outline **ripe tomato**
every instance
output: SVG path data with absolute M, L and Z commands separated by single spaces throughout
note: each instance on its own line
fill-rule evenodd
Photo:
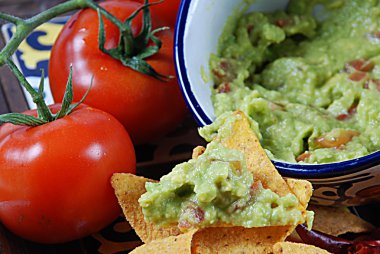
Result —
M 124 66 L 118 61 L 98 49 L 98 17 L 96 11 L 89 9 L 85 9 L 74 15 L 66 24 L 57 39 L 52 49 L 49 67 L 49 78 L 53 96 L 55 100 L 60 100 L 64 93 L 66 81 L 69 73 L 69 67 L 72 63 L 73 71 L 74 101 L 78 101 L 88 89 L 92 75 L 94 77 L 91 90 L 86 99 L 86 104 L 110 113 L 116 117 L 126 128 L 132 139 L 136 143 L 143 143 L 163 135 L 176 127 L 182 120 L 187 111 L 176 78 L 171 79 L 167 82 L 163 82 Z M 162 47 L 158 53 L 146 59 L 147 63 L 151 65 L 158 73 L 175 76 L 175 72 L 173 56 L 173 33 L 169 29 L 156 34 L 162 41 Z M 132 1 L 109 1 L 101 3 L 101 6 L 118 18 L 123 21 L 142 5 Z M 106 34 L 105 48 L 115 48 L 119 40 L 119 31 L 116 26 L 103 17 Z M 142 23 L 141 14 L 131 22 L 135 36 L 140 30 Z M 156 17 L 152 15 L 152 26 L 157 27 L 155 22 Z
M 126 172 L 135 173 L 135 158 L 134 149 L 128 134 L 120 123 L 111 115 L 102 111 L 86 106 L 80 106 L 69 115 L 55 121 L 36 127 L 18 126 L 11 124 L 0 125 L 0 222 L 17 235 L 33 241 L 49 243 L 65 242 L 85 236 L 98 231 L 110 223 L 121 213 L 112 188 L 110 184 L 110 177 L 115 172 Z M 51 106 L 52 112 L 57 112 L 59 104 Z M 27 114 L 36 115 L 36 111 L 31 111 Z
M 179 0 L 165 0 L 161 3 L 156 5 L 151 6 L 150 11 L 151 9 L 152 15 L 157 16 L 163 21 L 162 25 L 171 26 L 169 27 L 174 27 L 174 26 L 176 22 L 177 15 L 181 1 Z M 143 4 L 146 0 L 117 0 L 123 2 L 131 1 L 135 1 Z M 151 3 L 157 1 L 148 1 Z M 111 0 L 114 1 L 116 0 Z

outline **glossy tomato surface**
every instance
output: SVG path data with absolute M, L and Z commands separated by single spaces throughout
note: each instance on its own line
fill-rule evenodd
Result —
M 174 27 L 176 20 L 181 0 L 164 0 L 164 1 L 158 4 L 153 5 L 150 9 L 152 13 L 152 15 L 157 16 L 158 16 L 163 25 L 171 27 Z M 122 2 L 135 1 L 144 4 L 146 0 L 116 0 Z M 150 0 L 149 3 L 159 2 L 158 1 L 154 1 Z M 115 0 L 110 0 L 113 1 L 117 1 Z
M 16 126 L 12 124 L 5 124 L 0 127 L 0 222 L 17 235 L 33 241 L 48 243 L 65 242 L 83 237 L 99 230 L 111 223 L 120 213 L 120 209 L 110 183 L 110 177 L 115 172 L 126 172 L 135 173 L 135 158 L 134 149 L 128 134 L 120 123 L 111 115 L 102 111 L 85 106 L 81 106 L 69 115 L 61 119 L 36 127 Z M 52 106 L 53 111 L 57 111 L 57 106 Z M 27 113 L 36 115 L 35 110 Z
M 98 20 L 97 13 L 90 9 L 85 9 L 74 15 L 66 24 L 57 39 L 52 49 L 49 67 L 49 79 L 54 99 L 59 101 L 63 97 L 70 64 L 73 66 L 74 101 L 78 101 L 87 90 L 93 76 L 93 84 L 85 103 L 110 113 L 116 117 L 126 128 L 132 139 L 136 143 L 143 143 L 159 137 L 174 129 L 182 120 L 187 111 L 176 78 L 171 79 L 167 82 L 163 82 L 124 66 L 118 61 L 98 49 Z M 162 47 L 158 54 L 145 59 L 158 73 L 175 76 L 175 72 L 173 56 L 173 35 L 172 30 L 166 30 L 155 34 L 162 40 Z M 123 21 L 142 4 L 131 1 L 108 1 L 101 4 L 104 8 Z M 119 40 L 119 32 L 116 26 L 104 18 L 106 37 L 106 48 L 115 48 Z M 133 34 L 139 33 L 142 24 L 141 15 L 132 21 Z M 159 23 L 159 17 L 152 16 L 153 28 Z

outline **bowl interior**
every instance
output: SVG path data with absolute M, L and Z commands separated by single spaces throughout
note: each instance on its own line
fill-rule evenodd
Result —
M 217 52 L 218 42 L 219 38 L 228 19 L 232 15 L 234 11 L 239 11 L 245 6 L 241 1 L 221 0 L 182 0 L 181 7 L 177 23 L 176 36 L 176 43 L 175 47 L 177 68 L 183 94 L 185 97 L 189 107 L 200 126 L 208 125 L 215 118 L 214 111 L 211 100 L 211 89 L 212 83 L 209 68 L 209 58 L 211 54 Z M 288 0 L 258 0 L 251 6 L 249 10 L 264 11 L 269 12 L 286 8 Z
M 180 85 L 187 104 L 200 126 L 211 124 L 215 117 L 211 99 L 211 88 L 213 84 L 210 76 L 209 63 L 210 55 L 217 52 L 219 38 L 229 17 L 236 11 L 241 11 L 244 5 L 242 1 L 222 0 L 182 0 L 176 28 L 175 43 L 175 53 L 176 67 Z M 284 176 L 307 179 L 311 181 L 316 189 L 314 199 L 318 204 L 331 205 L 357 205 L 370 202 L 371 199 L 358 199 L 356 193 L 371 190 L 377 188 L 380 177 L 380 150 L 374 153 L 360 158 L 342 162 L 316 165 L 308 164 L 304 165 L 273 161 L 276 167 Z M 269 12 L 286 8 L 288 0 L 256 0 L 249 10 Z M 320 20 L 324 19 L 320 6 L 315 6 L 314 15 Z
M 244 2 L 239 1 L 221 0 L 182 0 L 176 31 L 176 39 L 175 51 L 178 75 L 182 91 L 188 105 L 199 125 L 202 126 L 212 123 L 215 117 L 211 97 L 211 93 L 212 81 L 210 76 L 209 63 L 210 55 L 217 52 L 219 38 L 229 18 L 234 15 L 234 12 L 241 12 L 245 6 Z M 317 165 L 307 164 L 294 164 L 278 161 L 274 161 L 277 168 L 283 173 L 288 176 L 295 177 L 312 177 L 319 178 L 328 176 L 339 175 L 363 169 L 374 165 L 379 164 L 380 155 L 380 151 L 360 158 L 347 161 Z M 258 11 L 271 12 L 278 10 L 285 9 L 288 2 L 287 0 L 258 0 L 250 6 L 249 11 Z M 314 11 L 316 17 L 324 18 L 320 13 L 320 9 L 317 5 Z

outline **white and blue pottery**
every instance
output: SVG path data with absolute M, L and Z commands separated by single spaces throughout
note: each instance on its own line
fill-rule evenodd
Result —
M 212 53 L 216 53 L 219 38 L 226 22 L 233 12 L 244 5 L 238 0 L 182 0 L 180 10 L 177 21 L 175 39 L 175 56 L 177 72 L 183 95 L 187 104 L 200 127 L 212 123 L 215 117 L 211 99 L 211 91 L 212 83 L 210 78 L 204 78 L 209 76 L 209 58 Z M 309 180 L 313 184 L 314 192 L 311 203 L 330 206 L 353 206 L 380 201 L 380 151 L 352 160 L 334 163 L 316 165 L 312 164 L 293 164 L 277 161 L 272 161 L 283 176 Z M 273 11 L 286 8 L 288 0 L 256 0 L 249 9 L 259 11 Z

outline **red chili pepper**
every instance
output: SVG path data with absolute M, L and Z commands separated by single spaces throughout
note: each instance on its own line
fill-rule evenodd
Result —
M 348 254 L 380 254 L 380 241 L 364 241 L 362 242 L 355 243 L 350 247 L 348 249 Z
M 348 249 L 348 248 L 352 246 L 353 242 L 344 239 L 329 235 L 323 233 L 315 230 L 308 230 L 306 226 L 301 224 L 296 227 L 296 230 L 299 236 L 300 236 L 304 243 L 313 245 L 319 247 L 328 251 L 335 254 L 346 254 Z
M 295 228 L 299 236 L 300 236 L 304 243 L 313 245 L 319 247 L 328 251 L 335 254 L 380 254 L 380 240 L 353 241 L 348 240 L 323 233 L 316 230 L 308 230 L 305 225 L 299 225 Z M 375 229 L 369 237 L 379 237 L 380 229 Z

